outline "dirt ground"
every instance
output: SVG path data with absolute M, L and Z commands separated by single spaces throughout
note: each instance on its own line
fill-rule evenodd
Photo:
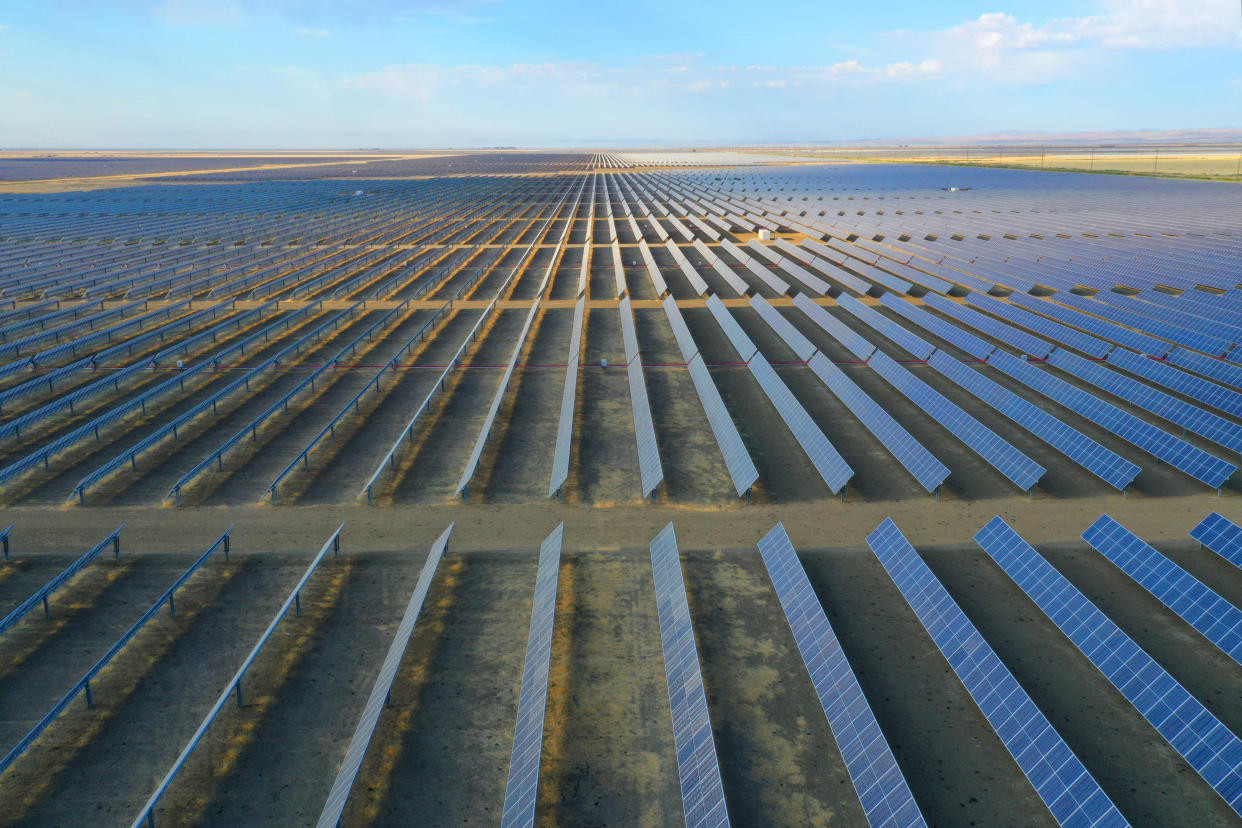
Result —
M 730 813 L 738 824 L 858 824 L 862 814 L 753 542 L 777 521 L 783 521 L 921 807 L 933 824 L 995 825 L 1020 812 L 1039 825 L 1043 807 L 862 539 L 890 513 L 986 638 L 1134 825 L 1231 824 L 1232 813 L 968 538 L 994 513 L 1001 514 L 1234 730 L 1242 729 L 1242 671 L 1075 537 L 1105 510 L 1234 601 L 1242 601 L 1242 574 L 1189 540 L 1184 533 L 1212 508 L 1242 520 L 1234 499 L 1197 496 L 1168 499 L 1155 511 L 1136 498 L 908 500 L 897 509 L 865 502 L 783 503 L 708 509 L 682 506 L 547 504 L 183 508 L 5 509 L 3 519 L 16 522 L 12 560 L 0 566 L 0 600 L 8 608 L 123 520 L 121 557 L 100 559 L 54 596 L 50 623 L 35 612 L 0 641 L 4 733 L 20 734 L 198 552 L 235 521 L 231 559 L 210 560 L 178 594 L 176 619 L 162 612 L 97 680 L 95 712 L 78 700 L 0 782 L 1 824 L 56 825 L 86 812 L 111 825 L 131 819 L 329 532 L 345 520 L 340 558 L 327 557 L 303 593 L 303 615 L 287 617 L 245 681 L 245 708 L 228 705 L 165 798 L 159 824 L 313 824 L 430 542 L 451 520 L 457 524 L 347 811 L 345 824 L 494 824 L 503 795 L 539 541 L 560 519 L 566 521 L 538 812 L 539 824 L 679 824 L 680 804 L 647 543 L 669 519 L 675 523 Z

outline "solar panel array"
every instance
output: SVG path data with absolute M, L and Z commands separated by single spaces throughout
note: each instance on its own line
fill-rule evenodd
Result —
M 548 495 L 550 497 L 557 495 L 568 478 L 572 440 L 574 413 L 577 392 L 579 357 L 582 339 L 585 298 L 580 297 L 575 305 L 565 379 L 563 390 L 558 428 Z
M 1199 403 L 1206 404 L 1237 417 L 1242 417 L 1242 393 L 1174 368 L 1167 364 L 1127 350 L 1118 348 L 1108 355 L 1107 360 L 1110 364 L 1194 399 Z
M 966 303 L 1041 335 L 1053 341 L 1085 353 L 1094 358 L 1103 358 L 1114 346 L 1106 341 L 1063 324 L 999 300 L 984 293 L 972 292 L 963 297 Z
M 1213 512 L 1191 530 L 1190 535 L 1203 545 L 1236 566 L 1242 569 L 1242 528 L 1217 513 Z
M 956 326 L 891 293 L 886 293 L 880 297 L 880 303 L 927 331 L 957 347 L 977 359 L 985 359 L 997 346 L 986 342 Z
M 655 587 L 665 670 L 668 689 L 685 821 L 691 827 L 728 825 L 729 821 L 704 687 L 685 588 L 674 527 L 671 521 L 652 541 L 649 547 Z
M 975 535 L 975 540 L 1076 646 L 1230 806 L 1242 816 L 1242 742 L 1237 737 L 997 515 Z
M 533 826 L 541 757 L 553 628 L 564 526 L 563 522 L 551 532 L 541 544 L 517 716 L 501 821 L 503 827 Z
M 853 297 L 843 296 L 838 298 L 838 304 L 848 312 L 898 345 L 919 360 L 926 360 L 935 349 L 932 345 L 892 320 L 882 315 Z
M 1242 612 L 1197 579 L 1107 515 L 1103 515 L 1081 534 L 1084 540 L 1235 661 L 1242 664 Z
M 926 825 L 913 796 L 840 644 L 814 591 L 783 525 L 778 523 L 758 543 L 760 553 L 863 809 L 870 826 L 902 827 Z
M 619 308 L 634 426 L 638 454 L 641 490 L 644 498 L 649 497 L 662 481 L 664 477 L 643 371 L 630 301 L 626 296 Z
M 334 828 L 338 825 L 380 716 L 438 567 L 454 527 L 452 522 L 433 543 L 384 660 L 326 800 L 317 823 L 317 828 Z
M 927 414 L 1023 491 L 1029 491 L 1044 474 L 1046 470 L 965 411 L 878 350 L 871 357 L 868 363 L 875 371 Z
M 868 544 L 978 706 L 1056 820 L 1063 825 L 1106 826 L 1126 826 L 1126 820 L 937 579 L 889 517 L 866 538 Z
M 1236 467 L 1140 419 L 1134 415 L 1100 399 L 1010 354 L 997 351 L 989 357 L 988 364 L 1068 409 L 1213 488 L 1220 487 L 1236 471 Z
M 932 367 L 1005 416 L 1009 418 L 1118 490 L 1124 491 L 1141 471 L 1140 467 L 1118 455 L 1051 414 L 969 367 L 941 352 L 936 352 L 928 362 Z

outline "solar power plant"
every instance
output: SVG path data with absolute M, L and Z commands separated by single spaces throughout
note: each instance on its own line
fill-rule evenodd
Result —
M 151 824 L 992 825 L 1121 824 L 1177 826 L 1236 823 L 1242 727 L 1242 405 L 1242 229 L 1232 183 L 835 158 L 796 148 L 147 153 L 3 153 L 0 181 L 0 824 Z

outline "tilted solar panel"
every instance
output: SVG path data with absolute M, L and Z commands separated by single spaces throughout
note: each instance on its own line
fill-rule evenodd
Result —
M 758 544 L 760 553 L 865 814 L 870 825 L 901 828 L 926 824 L 840 644 L 817 598 L 783 525 L 778 523 Z
M 1135 405 L 1235 452 L 1242 453 L 1242 427 L 1221 417 L 1099 364 L 1091 362 L 1058 348 L 1048 359 L 1050 364 Z
M 938 351 L 928 362 L 932 367 L 1081 466 L 1123 492 L 1141 470 L 1139 466 L 1123 458 L 1044 410 L 1005 388 L 982 374 Z
M 977 420 L 882 352 L 876 351 L 868 362 L 873 369 L 911 401 L 1023 491 L 1029 491 L 1047 471 Z
M 1072 642 L 1235 811 L 1242 813 L 1242 744 L 1236 736 L 997 515 L 974 536 L 976 542 L 1042 610 Z
M 671 522 L 651 542 L 649 547 L 655 587 L 665 672 L 669 696 L 684 815 L 688 827 L 728 826 L 729 822 L 704 687 L 685 588 L 674 527 Z
M 932 345 L 889 318 L 882 315 L 853 297 L 843 295 L 836 300 L 842 308 L 870 327 L 874 329 L 899 346 L 919 360 L 926 360 L 935 349 Z
M 717 296 L 713 294 L 706 301 L 706 307 L 723 330 L 732 345 L 743 363 L 749 362 L 758 350 L 757 346 L 753 343 Z
M 1006 343 L 1033 357 L 1045 358 L 1054 347 L 1051 343 L 998 321 L 978 311 L 934 294 L 929 294 L 923 298 L 925 303 L 939 311 L 994 338 Z
M 867 360 L 876 349 L 873 345 L 804 294 L 795 294 L 793 302 L 800 309 L 817 325 L 858 358 L 863 361 Z
M 982 340 L 959 327 L 922 309 L 892 293 L 885 293 L 879 299 L 881 304 L 932 334 L 942 339 L 978 359 L 984 359 L 997 347 Z
M 1102 358 L 1114 347 L 1111 343 L 1058 322 L 1004 302 L 982 293 L 972 292 L 965 297 L 965 302 L 1044 336 L 1053 341 L 1075 349 L 1095 358 Z
M 1103 515 L 1082 533 L 1083 540 L 1104 556 L 1236 662 L 1242 665 L 1242 612 L 1189 573 L 1132 533 L 1108 515 Z
M 865 539 L 954 671 L 1054 817 L 1061 825 L 1122 826 L 1128 823 L 999 658 L 889 517 Z
M 620 311 L 623 340 L 626 344 L 627 376 L 632 408 L 640 474 L 640 485 L 644 499 L 649 497 L 664 478 L 643 371 L 628 297 L 622 300 Z
M 745 494 L 758 478 L 758 472 L 742 441 L 739 433 L 723 402 L 706 366 L 700 356 L 696 355 L 688 364 L 689 372 L 727 466 L 738 496 Z
M 749 304 L 795 353 L 799 359 L 806 361 L 816 350 L 815 346 L 803 335 L 774 307 L 764 298 L 756 295 L 751 297 Z
M 1217 513 L 1213 512 L 1191 530 L 1189 534 L 1203 545 L 1236 566 L 1242 569 L 1242 528 L 1226 519 Z
M 930 493 L 938 489 L 950 473 L 949 469 L 941 462 L 860 388 L 838 367 L 817 351 L 808 362 L 808 366 L 906 469 L 924 489 Z
M 582 335 L 585 298 L 580 296 L 575 307 L 559 421 L 548 497 L 556 496 L 568 478 L 571 450 L 574 413 L 578 380 L 579 356 L 582 340 Z
M 853 471 L 767 361 L 761 354 L 756 353 L 749 363 L 750 370 L 781 417 L 825 483 L 834 494 L 838 493 L 854 475 Z
M 1109 354 L 1107 361 L 1111 364 L 1235 416 L 1242 417 L 1242 393 L 1206 380 L 1134 352 L 1119 348 Z M 1167 362 L 1174 362 L 1171 354 Z
M 1010 354 L 996 351 L 988 359 L 988 364 L 1070 410 L 1211 487 L 1219 488 L 1238 468 L 1152 425 L 1130 413 L 1100 399 Z
M 683 317 L 673 297 L 669 296 L 665 298 L 662 305 L 679 348 L 686 363 L 690 362 L 694 356 L 698 354 L 698 347 L 687 327 Z
M 502 828 L 533 826 L 541 756 L 557 588 L 564 527 L 563 522 L 543 541 L 540 551 L 518 709 L 501 822 Z

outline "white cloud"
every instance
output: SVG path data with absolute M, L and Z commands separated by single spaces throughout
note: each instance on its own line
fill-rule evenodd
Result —
M 324 29 L 315 29 L 301 28 L 296 30 L 296 32 L 299 36 L 306 37 L 326 37 L 331 35 L 331 31 Z
M 983 71 L 991 81 L 1018 83 L 1042 83 L 1080 74 L 1109 54 L 1125 50 L 1160 50 L 1213 47 L 1242 47 L 1242 28 L 1236 3 L 1231 0 L 1107 0 L 1098 15 L 1058 18 L 1039 23 L 1020 20 L 1009 13 L 993 12 L 937 32 L 892 32 L 902 49 L 925 57 L 919 67 L 934 62 L 947 73 L 969 76 Z M 890 66 L 898 75 L 909 64 L 902 62 Z

